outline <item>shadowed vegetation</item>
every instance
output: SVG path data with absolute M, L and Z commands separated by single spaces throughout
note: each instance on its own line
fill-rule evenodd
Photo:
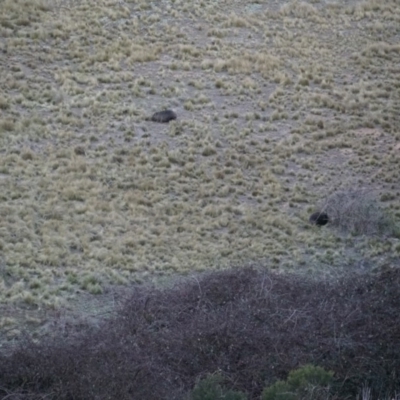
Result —
M 279 275 L 265 272 L 265 268 L 249 267 L 209 273 L 181 280 L 168 289 L 144 285 L 135 287 L 117 313 L 97 327 L 55 324 L 52 339 L 35 343 L 28 338 L 8 355 L 0 355 L 0 393 L 23 399 L 41 398 L 58 399 L 184 399 L 201 377 L 219 371 L 228 387 L 225 392 L 236 398 L 243 398 L 239 391 L 250 399 L 259 399 L 264 387 L 273 385 L 278 380 L 286 380 L 291 391 L 307 389 L 303 382 L 326 384 L 334 377 L 331 387 L 332 398 L 339 399 L 355 398 L 365 384 L 373 395 L 382 398 L 399 391 L 400 351 L 398 308 L 400 301 L 400 270 L 393 269 L 374 275 L 355 275 L 345 278 L 318 281 L 294 275 Z M 217 381 L 198 387 L 194 393 L 211 391 L 217 393 L 223 393 Z M 288 372 L 306 364 L 312 364 L 333 373 L 322 373 L 320 369 L 308 367 L 295 373 Z M 266 399 L 275 390 L 276 386 L 263 393 Z

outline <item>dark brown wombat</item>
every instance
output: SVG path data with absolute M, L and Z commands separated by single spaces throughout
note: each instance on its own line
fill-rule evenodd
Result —
M 166 123 L 171 122 L 169 121 L 177 119 L 177 116 L 175 112 L 171 110 L 163 110 L 165 111 L 157 112 L 151 117 L 152 122 Z
M 329 222 L 329 218 L 327 213 L 318 211 L 312 214 L 309 219 L 309 222 L 318 226 L 322 226 L 327 224 Z

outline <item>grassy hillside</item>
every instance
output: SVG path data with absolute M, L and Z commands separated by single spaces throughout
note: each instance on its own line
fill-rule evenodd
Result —
M 338 274 L 342 271 L 398 266 L 400 257 L 399 235 L 395 227 L 400 218 L 400 3 L 394 0 L 344 1 L 208 1 L 2 0 L 0 22 L 0 225 L 0 326 L 13 339 L 19 320 L 34 324 L 41 322 L 43 310 L 90 304 L 87 293 L 106 297 L 108 285 L 124 285 L 166 275 L 257 262 L 280 271 Z M 318 207 L 331 208 L 336 219 L 321 229 L 309 225 L 308 216 Z M 148 121 L 151 114 L 165 108 L 175 109 L 179 119 L 166 125 Z M 338 203 L 338 193 L 344 195 L 345 203 Z M 343 223 L 356 216 L 354 223 Z

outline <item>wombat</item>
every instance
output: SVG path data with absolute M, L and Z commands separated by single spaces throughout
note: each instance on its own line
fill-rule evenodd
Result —
M 327 213 L 318 211 L 312 214 L 309 219 L 309 222 L 318 226 L 322 226 L 327 224 L 329 222 L 329 218 Z
M 151 118 L 152 122 L 167 123 L 173 120 L 177 119 L 177 116 L 175 112 L 171 110 L 163 110 L 165 111 L 156 112 Z

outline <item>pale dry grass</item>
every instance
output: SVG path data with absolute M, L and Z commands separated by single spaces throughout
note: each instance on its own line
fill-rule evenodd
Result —
M 399 36 L 400 8 L 396 1 L 348 2 L 344 5 L 318 2 L 263 2 L 253 9 L 245 2 L 150 2 L 5 0 L 0 21 L 0 151 L 1 213 L 0 226 L 0 271 L 1 303 L 32 307 L 67 305 L 81 290 L 100 295 L 109 284 L 123 284 L 162 275 L 260 261 L 274 268 L 299 269 L 314 272 L 322 268 L 338 269 L 366 261 L 377 266 L 399 262 L 400 246 L 397 240 L 377 237 L 346 237 L 327 228 L 315 229 L 306 222 L 315 205 L 332 192 L 348 186 L 378 188 L 380 200 L 397 222 L 400 216 L 398 112 L 400 108 Z M 147 121 L 155 111 L 172 107 L 179 119 L 166 126 Z

